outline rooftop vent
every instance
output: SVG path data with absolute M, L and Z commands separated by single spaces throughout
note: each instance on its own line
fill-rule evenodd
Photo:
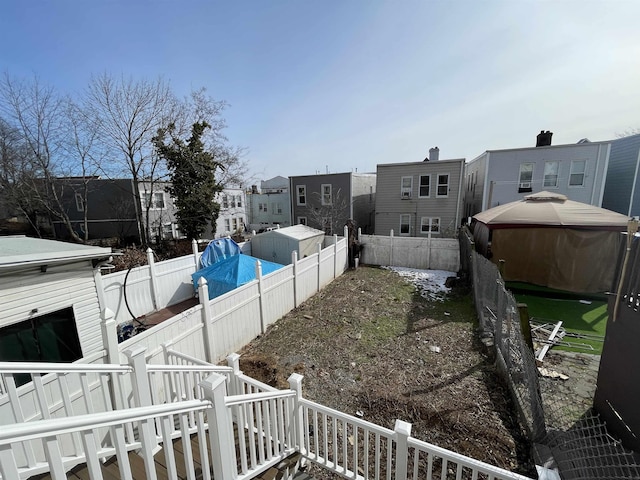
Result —
M 541 131 L 537 136 L 536 143 L 536 147 L 549 146 L 551 145 L 553 132 L 547 131 L 541 130 Z

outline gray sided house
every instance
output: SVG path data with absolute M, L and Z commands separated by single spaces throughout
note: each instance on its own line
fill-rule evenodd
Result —
M 247 212 L 249 228 L 256 231 L 276 226 L 285 227 L 291 226 L 291 216 L 290 203 L 289 182 L 287 178 L 280 176 L 261 182 L 260 192 L 256 186 L 252 186 L 251 192 L 247 192 Z
M 602 203 L 610 149 L 610 142 L 597 142 L 581 141 L 580 143 L 554 146 L 548 145 L 536 147 L 486 151 L 466 165 L 464 188 L 464 216 L 469 217 L 493 207 L 521 199 L 526 195 L 546 191 L 563 194 L 571 200 L 601 207 Z
M 461 221 L 462 184 L 465 159 L 437 160 L 433 161 L 384 164 L 377 165 L 377 186 L 375 224 L 375 234 L 388 236 L 393 229 L 394 235 L 420 237 L 425 237 L 429 234 L 440 237 L 454 237 Z
M 640 133 L 611 141 L 611 150 L 602 206 L 610 210 L 629 216 L 640 216 Z
M 86 179 L 87 185 L 86 203 L 84 196 L 84 180 L 80 178 L 61 178 L 56 181 L 62 192 L 62 197 L 66 212 L 80 237 L 84 237 L 84 218 L 86 212 L 89 239 L 101 239 L 116 238 L 125 243 L 138 242 L 140 237 L 135 211 L 133 184 L 131 179 L 106 179 L 96 178 Z M 68 239 L 69 235 L 66 228 L 62 222 L 54 219 L 52 222 L 57 239 Z
M 342 235 L 344 226 L 349 219 L 353 220 L 363 233 L 373 233 L 375 220 L 374 216 L 376 187 L 376 175 L 372 173 L 336 173 L 289 177 L 289 181 L 291 196 L 291 216 L 293 224 L 303 224 L 323 231 L 329 235 Z
M 101 309 L 106 308 L 102 299 L 102 287 L 96 285 L 101 281 L 100 266 L 111 257 L 111 249 L 18 236 L 0 236 L 0 324 L 0 361 L 25 361 L 70 362 L 95 355 L 102 356 L 104 348 L 101 325 Z

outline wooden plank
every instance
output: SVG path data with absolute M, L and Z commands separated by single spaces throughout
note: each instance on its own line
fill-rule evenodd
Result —
M 536 358 L 537 362 L 542 362 L 544 357 L 552 345 L 553 344 L 549 343 L 543 346 Z M 559 321 L 555 326 L 549 337 L 549 342 L 553 342 L 554 339 L 559 330 L 562 325 L 563 321 Z

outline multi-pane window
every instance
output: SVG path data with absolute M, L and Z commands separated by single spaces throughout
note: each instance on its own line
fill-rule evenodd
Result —
M 223 208 L 228 208 L 229 206 L 228 196 L 226 194 L 222 196 L 222 204 Z
M 569 181 L 569 186 L 583 186 L 585 177 L 586 165 L 586 160 L 575 160 L 571 162 L 571 167 Z
M 421 175 L 420 177 L 419 194 L 420 197 L 429 197 L 430 195 L 430 175 Z
M 242 195 L 238 195 L 236 198 L 236 204 L 238 208 L 242 207 Z
M 306 205 L 306 186 L 302 185 L 298 185 L 296 189 L 297 197 L 297 205 L 303 206 Z
M 307 225 L 307 217 L 301 216 L 302 217 L 298 217 L 298 224 L 305 225 Z
M 164 239 L 171 239 L 173 238 L 173 234 L 172 223 L 164 223 L 162 226 L 162 235 Z
M 412 189 L 413 177 L 409 176 L 406 176 L 401 178 L 401 198 L 411 198 L 412 193 Z
M 272 210 L 273 214 L 280 215 L 282 214 L 282 207 L 281 203 L 272 203 Z
M 237 220 L 235 217 L 231 219 L 231 224 L 232 230 L 230 231 L 234 232 L 237 231 L 238 227 Z
M 437 197 L 447 197 L 449 190 L 449 174 L 438 174 L 437 178 L 438 182 L 437 187 Z
M 224 220 L 225 227 L 225 231 L 228 232 L 231 230 L 230 221 L 229 217 Z
M 330 184 L 322 184 L 321 187 L 322 196 L 321 199 L 321 204 L 324 205 L 332 205 L 332 185 Z
M 410 231 L 411 215 L 409 214 L 401 214 L 400 217 L 400 235 L 410 235 Z
M 155 192 L 152 194 L 148 192 L 142 192 L 141 196 L 144 208 L 157 209 L 165 209 L 164 198 L 164 192 Z
M 78 193 L 76 193 L 75 196 L 76 207 L 78 212 L 83 212 L 84 210 L 84 201 L 82 195 Z
M 554 187 L 554 188 L 558 186 L 558 169 L 559 163 L 556 161 L 552 161 L 550 162 L 545 162 L 544 170 L 544 174 L 543 187 Z
M 520 166 L 519 175 L 519 179 L 518 192 L 532 192 L 532 183 L 533 171 L 534 163 L 522 163 Z
M 440 218 L 428 217 L 421 217 L 421 221 L 420 232 L 423 234 L 428 234 L 430 230 L 432 233 L 440 233 Z
M 259 212 L 268 212 L 267 203 L 259 203 Z

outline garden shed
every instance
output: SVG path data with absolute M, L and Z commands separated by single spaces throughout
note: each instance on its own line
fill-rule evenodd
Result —
M 316 253 L 318 249 L 317 244 L 323 245 L 325 235 L 323 231 L 319 230 L 303 225 L 296 225 L 289 227 L 276 229 L 259 234 L 255 236 L 251 239 L 251 252 L 253 256 L 270 261 L 286 265 L 291 263 L 291 256 L 293 251 L 297 251 L 299 259 Z
M 112 256 L 111 249 L 19 236 L 0 236 L 0 361 L 30 361 L 71 362 L 94 354 L 102 356 L 104 350 L 101 325 L 101 306 L 100 267 Z
M 506 281 L 521 281 L 568 291 L 584 293 L 604 292 L 612 289 L 620 242 L 620 232 L 626 231 L 629 218 L 616 212 L 569 200 L 563 195 L 545 191 L 525 196 L 522 200 L 501 205 L 482 212 L 473 217 L 473 233 L 477 251 L 497 263 L 501 260 L 505 260 L 503 276 Z

